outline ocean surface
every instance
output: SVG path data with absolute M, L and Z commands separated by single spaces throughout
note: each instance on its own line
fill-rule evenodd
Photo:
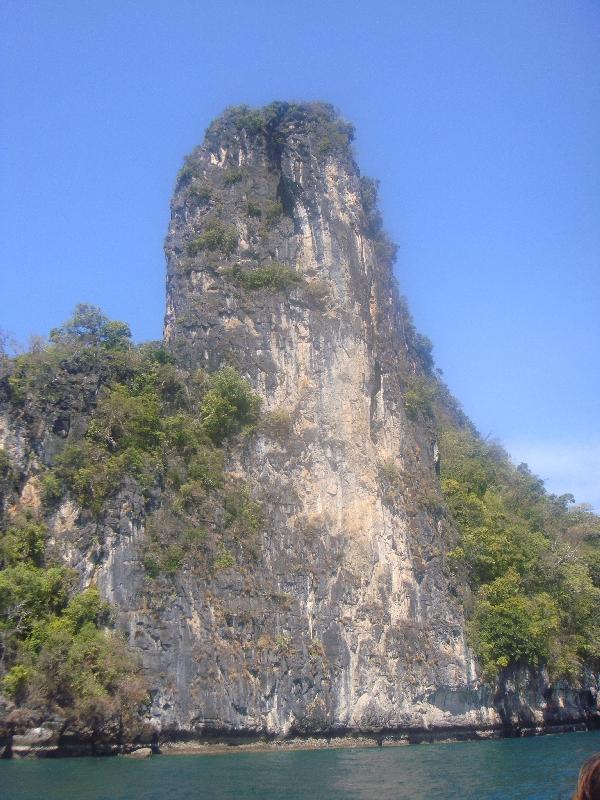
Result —
M 0 762 L 0 800 L 232 800 L 431 800 L 438 798 L 445 800 L 567 800 L 573 793 L 579 768 L 584 759 L 600 749 L 600 731 L 533 738 L 374 748 L 276 752 L 242 752 L 229 754 L 160 756 L 145 760 L 118 758 L 88 758 Z

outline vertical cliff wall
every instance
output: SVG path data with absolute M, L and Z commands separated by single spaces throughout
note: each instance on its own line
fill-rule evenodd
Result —
M 244 111 L 230 112 L 213 124 L 203 145 L 190 156 L 179 178 L 167 240 L 168 282 L 165 342 L 180 361 L 210 370 L 232 363 L 262 396 L 264 412 L 289 421 L 285 437 L 260 433 L 229 455 L 228 469 L 242 476 L 266 512 L 257 561 L 210 590 L 226 605 L 236 636 L 227 644 L 214 622 L 204 635 L 216 637 L 240 675 L 233 687 L 225 674 L 205 689 L 200 705 L 207 717 L 271 729 L 442 724 L 458 704 L 468 713 L 471 678 L 461 616 L 444 576 L 444 525 L 427 507 L 435 507 L 434 437 L 425 427 L 407 419 L 402 398 L 409 379 L 424 369 L 392 277 L 393 248 L 383 234 L 374 204 L 373 183 L 361 179 L 350 149 L 351 130 L 326 105 L 290 106 L 281 104 L 253 116 Z M 261 611 L 247 628 L 239 621 L 260 599 Z M 394 476 L 401 478 L 399 492 L 389 489 Z

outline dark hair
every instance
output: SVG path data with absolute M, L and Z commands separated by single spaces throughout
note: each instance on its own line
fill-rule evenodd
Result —
M 573 800 L 600 800 L 600 752 L 585 761 L 580 770 L 576 794 L 573 796 Z

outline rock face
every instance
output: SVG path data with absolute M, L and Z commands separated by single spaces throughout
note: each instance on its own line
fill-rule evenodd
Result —
M 241 557 L 208 575 L 182 571 L 159 595 L 149 592 L 140 556 L 148 512 L 161 506 L 158 494 L 148 504 L 133 481 L 112 498 L 100 522 L 81 517 L 71 501 L 63 501 L 50 522 L 54 541 L 69 540 L 61 553 L 119 609 L 119 623 L 140 655 L 153 687 L 150 715 L 154 728 L 171 735 L 248 734 L 294 735 L 411 730 L 486 729 L 584 720 L 597 698 L 558 687 L 551 692 L 545 676 L 516 671 L 494 688 L 482 682 L 465 640 L 464 621 L 444 560 L 454 535 L 439 492 L 433 431 L 406 413 L 403 394 L 430 369 L 428 355 L 395 288 L 392 270 L 394 249 L 382 232 L 373 182 L 361 178 L 350 150 L 351 129 L 328 106 L 276 104 L 261 112 L 231 111 L 211 125 L 204 144 L 190 156 L 178 179 L 166 245 L 168 269 L 165 344 L 183 366 L 211 370 L 234 365 L 262 398 L 263 418 L 258 430 L 227 449 L 226 471 L 245 483 L 263 511 L 264 525 L 254 541 L 240 544 Z M 60 412 L 36 421 L 35 437 L 8 413 L 2 414 L 1 443 L 26 472 L 37 459 L 49 464 L 65 432 Z M 81 421 L 90 379 L 85 377 L 80 407 L 68 418 Z
M 209 587 L 191 587 L 175 647 L 185 666 L 172 701 L 175 717 L 186 727 L 205 725 L 285 733 L 295 730 L 473 724 L 485 721 L 464 638 L 463 621 L 442 572 L 445 535 L 418 495 L 426 489 L 436 494 L 432 436 L 408 420 L 402 401 L 403 379 L 420 368 L 392 279 L 391 248 L 372 219 L 359 174 L 344 137 L 349 134 L 329 108 L 281 106 L 262 130 L 252 135 L 233 118 L 221 119 L 187 163 L 188 174 L 177 189 L 167 243 L 168 287 L 165 341 L 179 359 L 211 370 L 231 362 L 263 397 L 263 409 L 288 423 L 284 436 L 255 436 L 241 452 L 231 452 L 229 468 L 242 475 L 265 509 L 267 522 L 256 563 L 245 575 L 230 573 Z M 252 277 L 281 267 L 293 271 L 295 282 L 250 289 Z M 235 246 L 211 249 L 196 246 L 222 219 Z M 380 473 L 387 468 L 400 474 L 408 491 L 386 498 Z M 217 657 L 211 664 L 194 663 L 189 642 L 199 636 Z M 190 697 L 190 682 L 197 687 L 199 703 Z

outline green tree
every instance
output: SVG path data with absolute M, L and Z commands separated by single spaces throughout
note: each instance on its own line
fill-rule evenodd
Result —
M 23 562 L 29 562 L 37 566 L 41 566 L 43 562 L 46 530 L 44 525 L 31 519 L 24 518 L 18 523 L 11 525 L 4 533 L 0 532 L 0 564 L 13 566 Z
M 480 589 L 477 606 L 471 626 L 471 632 L 485 672 L 490 675 L 512 663 L 522 663 L 538 666 L 549 658 L 551 638 L 559 631 L 560 617 L 556 602 L 548 593 L 542 592 L 529 597 L 524 593 L 520 577 L 512 570 Z
M 488 676 L 509 665 L 518 663 L 536 665 L 547 663 L 552 675 L 578 680 L 583 662 L 592 666 L 600 664 L 600 592 L 594 578 L 594 567 L 600 551 L 600 518 L 572 505 L 572 495 L 554 496 L 546 493 L 542 482 L 525 465 L 513 466 L 504 450 L 495 442 L 482 440 L 472 428 L 449 425 L 445 422 L 440 437 L 442 488 L 446 501 L 460 532 L 460 538 L 449 559 L 467 580 L 472 593 L 466 607 L 472 644 Z
M 127 349 L 131 344 L 131 334 L 129 326 L 122 322 L 110 320 L 99 307 L 88 304 L 79 304 L 75 307 L 72 317 L 61 326 L 52 330 L 50 334 L 50 341 L 55 344 L 70 346 L 83 346 L 100 347 L 110 350 Z

